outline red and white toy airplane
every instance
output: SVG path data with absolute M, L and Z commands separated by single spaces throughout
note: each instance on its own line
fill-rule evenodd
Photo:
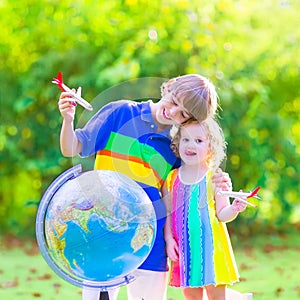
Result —
M 240 201 L 246 203 L 251 206 L 253 207 L 257 207 L 257 206 L 250 202 L 243 200 L 245 199 L 239 198 L 242 196 L 246 196 L 247 199 L 251 198 L 255 198 L 261 200 L 261 197 L 257 194 L 260 189 L 260 186 L 259 186 L 254 189 L 254 190 L 247 193 L 248 192 L 242 192 L 224 191 L 219 191 L 218 194 L 224 196 L 226 196 L 238 199 Z
M 77 94 L 71 89 L 63 83 L 62 74 L 62 72 L 59 72 L 57 78 L 53 78 L 52 83 L 57 84 L 58 86 L 63 92 L 67 92 L 71 94 L 75 101 L 86 109 L 92 111 L 93 109 L 93 108 L 90 103 L 89 103 L 78 94 Z

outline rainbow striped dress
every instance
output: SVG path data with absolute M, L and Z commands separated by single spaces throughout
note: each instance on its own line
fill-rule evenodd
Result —
M 176 287 L 203 287 L 209 285 L 233 284 L 238 281 L 238 273 L 227 229 L 225 223 L 219 221 L 216 215 L 215 203 L 213 195 L 213 189 L 210 170 L 198 183 L 189 185 L 182 183 L 178 175 L 178 169 L 175 169 L 168 175 L 167 184 L 168 189 L 171 194 L 172 208 L 172 226 L 173 234 L 178 243 L 179 249 L 179 261 L 171 263 L 170 281 L 168 285 Z

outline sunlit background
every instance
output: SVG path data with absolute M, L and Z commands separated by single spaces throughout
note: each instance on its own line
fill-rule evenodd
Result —
M 169 78 L 189 73 L 198 73 L 210 78 L 217 88 L 220 100 L 219 119 L 228 142 L 226 171 L 230 173 L 235 190 L 251 190 L 257 185 L 261 186 L 260 195 L 263 199 L 257 209 L 250 208 L 235 221 L 235 226 L 229 225 L 232 233 L 247 238 L 262 233 L 279 232 L 284 233 L 293 228 L 299 228 L 300 216 L 300 49 L 299 11 L 300 0 L 212 0 L 208 1 L 190 0 L 152 0 L 50 1 L 32 0 L 18 1 L 0 0 L 0 194 L 0 234 L 21 237 L 34 237 L 36 212 L 42 195 L 52 181 L 61 173 L 74 164 L 73 160 L 62 156 L 59 147 L 59 137 L 61 118 L 57 106 L 59 91 L 50 81 L 62 70 L 66 83 L 71 87 L 82 86 L 84 98 L 90 101 L 108 89 L 125 81 L 146 77 Z M 83 112 L 83 108 L 77 107 L 77 122 Z

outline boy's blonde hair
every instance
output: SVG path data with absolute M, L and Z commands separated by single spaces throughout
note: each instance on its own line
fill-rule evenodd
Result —
M 180 125 L 174 125 L 171 130 L 171 136 L 172 138 L 171 147 L 176 156 L 179 157 L 179 150 L 180 132 L 182 127 L 190 126 L 188 125 L 192 124 L 199 124 L 205 127 L 209 141 L 209 149 L 210 147 L 209 155 L 207 159 L 207 162 L 210 168 L 214 170 L 219 167 L 226 156 L 226 143 L 223 132 L 220 126 L 214 118 L 210 117 L 202 122 L 198 122 L 198 121 L 194 119 L 190 119 Z
M 161 91 L 162 97 L 169 93 L 173 93 L 176 98 L 181 100 L 184 107 L 192 114 L 194 118 L 200 122 L 204 121 L 208 117 L 212 117 L 216 113 L 218 106 L 218 96 L 214 85 L 206 77 L 196 74 L 189 74 L 181 76 L 171 79 L 165 83 L 161 87 Z

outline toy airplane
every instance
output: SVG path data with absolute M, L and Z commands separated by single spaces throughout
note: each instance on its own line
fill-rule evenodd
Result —
M 219 191 L 218 194 L 224 196 L 226 196 L 238 199 L 240 201 L 246 203 L 251 206 L 254 207 L 258 207 L 252 203 L 245 200 L 239 197 L 244 196 L 246 196 L 247 199 L 251 198 L 255 198 L 259 200 L 261 200 L 261 197 L 257 194 L 260 189 L 260 186 L 259 186 L 254 189 L 254 190 L 247 193 L 248 192 L 242 192 L 224 191 Z
M 62 74 L 63 73 L 59 72 L 57 78 L 53 78 L 52 83 L 57 84 L 60 89 L 64 92 L 67 92 L 73 95 L 74 101 L 75 101 L 86 109 L 92 111 L 93 109 L 93 108 L 90 103 L 89 103 L 79 95 L 77 94 L 73 91 L 67 86 L 63 83 Z

